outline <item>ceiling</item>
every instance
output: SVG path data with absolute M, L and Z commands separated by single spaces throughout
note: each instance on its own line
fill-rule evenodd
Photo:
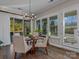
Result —
M 38 14 L 46 10 L 48 10 L 48 9 L 53 7 L 59 4 L 64 2 L 65 1 L 67 0 L 53 0 L 53 2 L 49 2 L 49 0 L 31 0 L 31 12 L 35 14 Z M 20 10 L 24 10 L 24 11 L 28 12 L 29 6 L 29 0 L 0 0 L 0 5 L 9 7 Z

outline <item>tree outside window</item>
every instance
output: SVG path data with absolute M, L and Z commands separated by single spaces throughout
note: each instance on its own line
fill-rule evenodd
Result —
M 36 29 L 39 30 L 40 30 L 40 20 L 37 20 L 36 23 Z
M 29 36 L 29 35 L 31 31 L 31 25 L 30 20 L 24 20 L 24 34 L 25 36 Z
M 15 18 L 14 28 L 14 32 L 22 32 L 23 28 L 22 30 L 22 19 L 17 19 Z
M 42 34 L 46 35 L 47 33 L 47 18 L 43 19 L 42 20 Z

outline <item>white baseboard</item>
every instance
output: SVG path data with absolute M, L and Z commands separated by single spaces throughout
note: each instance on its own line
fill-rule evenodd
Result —
M 51 43 L 49 43 L 50 45 L 55 46 L 59 48 L 61 48 L 71 51 L 78 53 L 79 53 L 79 49 L 69 47 L 69 46 L 60 45 Z
M 12 44 L 1 44 L 0 46 L 5 46 L 10 45 Z

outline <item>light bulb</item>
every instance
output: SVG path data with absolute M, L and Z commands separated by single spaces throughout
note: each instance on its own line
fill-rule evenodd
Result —
M 31 15 L 34 16 L 34 14 Z
M 25 15 L 28 15 L 26 12 Z
M 36 19 L 36 16 L 35 17 Z

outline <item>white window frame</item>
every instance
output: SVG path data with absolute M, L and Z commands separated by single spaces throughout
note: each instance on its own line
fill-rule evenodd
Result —
M 59 20 L 57 13 L 56 15 L 50 16 L 49 19 L 49 33 L 50 31 L 50 17 L 52 17 L 57 16 L 57 20 Z M 56 37 L 58 36 L 58 31 L 57 32 L 57 35 L 50 35 Z M 57 24 L 57 30 L 58 30 L 58 23 Z
M 75 11 L 77 11 L 77 15 L 76 15 L 78 19 L 77 22 L 77 28 L 79 28 L 78 24 L 79 26 L 79 15 L 78 17 L 79 13 L 79 9 L 75 7 L 73 8 L 64 10 L 63 13 L 63 17 L 65 16 L 65 13 L 73 11 L 77 10 Z M 64 20 L 63 23 L 64 23 L 63 26 L 64 24 L 63 31 L 64 29 L 63 34 L 64 37 L 63 38 L 63 45 L 68 46 L 74 48 L 76 48 L 74 45 L 65 43 L 64 41 L 65 35 L 65 22 L 64 18 L 62 19 Z

